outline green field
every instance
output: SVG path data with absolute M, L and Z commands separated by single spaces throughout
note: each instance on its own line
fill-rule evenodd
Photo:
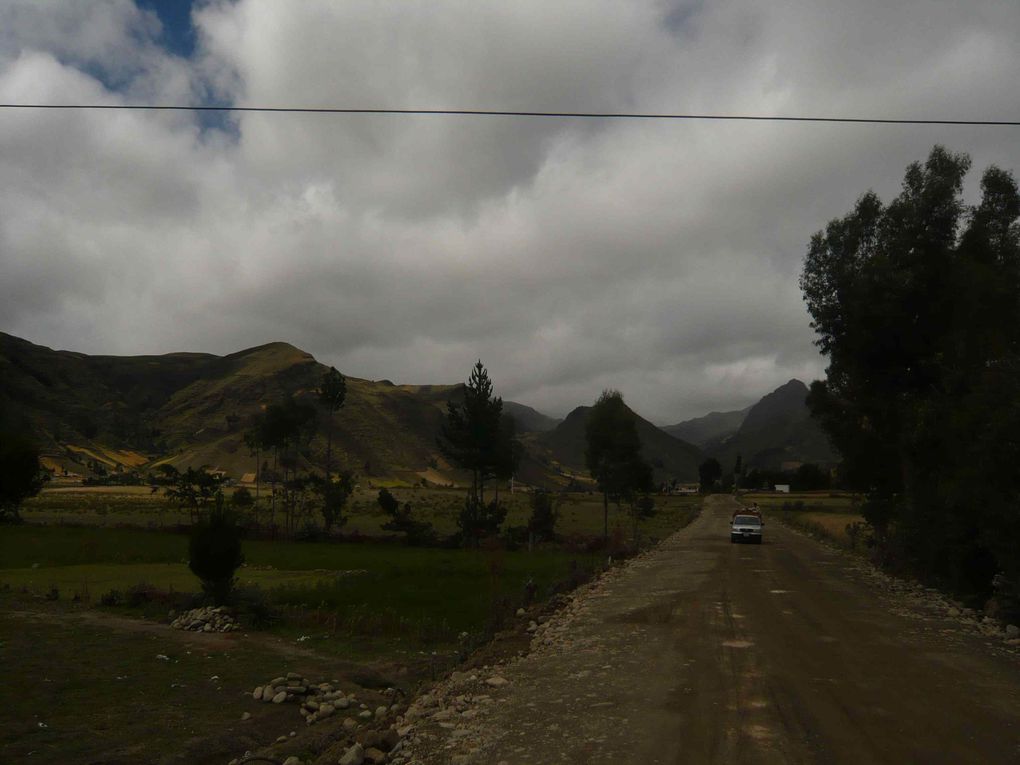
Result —
M 539 599 L 604 562 L 605 554 L 585 552 L 588 540 L 599 536 L 603 525 L 601 499 L 595 494 L 566 495 L 560 507 L 562 543 L 540 546 L 531 552 L 503 550 L 497 544 L 478 550 L 409 547 L 381 534 L 385 517 L 374 503 L 375 491 L 365 489 L 355 495 L 344 532 L 366 535 L 366 542 L 314 542 L 250 539 L 243 544 L 246 563 L 236 575 L 241 588 L 258 588 L 279 617 L 276 630 L 296 629 L 308 623 L 328 625 L 332 634 L 350 642 L 369 635 L 404 644 L 450 644 L 461 633 L 481 634 L 503 608 L 517 607 L 530 580 Z M 188 571 L 187 535 L 124 521 L 166 514 L 164 500 L 147 489 L 93 489 L 45 491 L 24 514 L 29 523 L 4 529 L 0 537 L 0 585 L 32 594 L 94 604 L 113 591 L 122 595 L 143 585 L 164 595 L 158 603 L 181 602 L 200 591 L 198 580 Z M 441 534 L 453 533 L 461 491 L 393 490 L 400 501 L 411 501 L 419 517 L 433 522 Z M 699 503 L 696 497 L 662 497 L 657 515 L 640 523 L 640 538 L 647 542 L 665 536 L 693 519 Z M 527 494 L 506 496 L 511 508 L 505 525 L 525 525 L 528 515 Z M 611 506 L 610 527 L 615 537 L 630 541 L 634 530 L 625 511 Z M 113 528 L 95 525 L 97 519 L 123 521 Z M 75 521 L 76 525 L 58 525 L 62 513 Z M 160 617 L 153 605 L 145 613 Z
M 41 762 L 65 765 L 148 763 L 225 763 L 246 751 L 271 744 L 277 736 L 304 729 L 293 705 L 258 704 L 244 694 L 273 675 L 296 671 L 320 678 L 343 677 L 333 657 L 291 652 L 285 642 L 239 635 L 226 642 L 169 630 L 133 630 L 115 622 L 92 622 L 87 614 L 62 603 L 27 604 L 21 596 L 0 593 L 0 662 L 4 667 L 4 704 L 0 706 L 0 763 Z M 299 739 L 276 748 L 280 753 L 305 754 Z M 341 685 L 369 701 L 369 695 L 349 681 Z M 242 712 L 252 713 L 254 720 L 241 722 Z
M 450 642 L 462 631 L 477 632 L 484 627 L 496 599 L 520 602 L 527 582 L 532 579 L 542 597 L 568 578 L 574 569 L 590 570 L 601 563 L 602 555 L 552 550 L 528 552 L 412 548 L 397 544 L 260 541 L 248 541 L 243 545 L 247 564 L 238 571 L 238 583 L 243 587 L 257 586 L 264 590 L 271 605 L 292 616 L 284 621 L 304 623 L 306 611 L 330 614 L 327 622 L 345 639 L 372 634 L 399 642 L 427 636 L 429 641 Z M 24 525 L 4 529 L 0 539 L 0 586 L 43 596 L 55 588 L 60 599 L 96 603 L 112 589 L 123 593 L 138 585 L 148 585 L 162 593 L 198 594 L 199 583 L 186 566 L 187 539 L 184 535 L 128 529 Z
M 476 549 L 410 547 L 380 531 L 384 518 L 374 503 L 377 490 L 365 487 L 352 498 L 346 541 L 245 540 L 237 609 L 245 631 L 224 636 L 177 632 L 168 628 L 169 612 L 196 605 L 200 584 L 187 567 L 188 537 L 175 528 L 189 518 L 144 488 L 48 490 L 28 504 L 23 525 L 0 527 L 0 662 L 6 668 L 5 691 L 19 703 L 0 706 L 0 762 L 223 763 L 247 750 L 261 750 L 294 728 L 299 735 L 271 748 L 279 762 L 291 753 L 308 758 L 323 745 L 312 728 L 306 735 L 293 707 L 255 704 L 246 693 L 271 677 L 291 670 L 340 680 L 368 701 L 373 691 L 353 687 L 358 678 L 375 673 L 384 685 L 411 686 L 451 667 L 500 628 L 523 622 L 512 615 L 532 588 L 537 601 L 575 586 L 607 563 L 605 552 L 585 552 L 591 539 L 602 535 L 602 506 L 598 495 L 568 495 L 560 503 L 560 542 L 525 550 L 506 550 L 497 541 Z M 412 502 L 418 516 L 433 523 L 442 535 L 453 531 L 463 492 L 394 488 L 399 500 Z M 660 498 L 657 516 L 641 523 L 640 535 L 646 543 L 686 525 L 698 514 L 699 498 Z M 525 525 L 529 513 L 526 494 L 509 495 L 509 525 Z M 630 540 L 633 530 L 626 512 L 612 507 L 609 526 L 616 539 Z M 247 724 L 239 719 L 245 710 L 255 715 Z M 355 531 L 364 541 L 350 541 Z
M 131 526 L 151 529 L 170 528 L 190 522 L 190 512 L 171 505 L 161 492 L 154 493 L 147 487 L 59 487 L 45 490 L 24 504 L 22 515 L 31 524 L 70 524 L 109 527 Z M 417 487 L 392 487 L 391 491 L 401 504 L 411 503 L 416 519 L 432 523 L 439 535 L 450 535 L 456 531 L 456 517 L 464 502 L 464 490 Z M 560 520 L 557 530 L 562 536 L 601 536 L 603 529 L 602 497 L 594 493 L 560 494 Z M 378 486 L 365 484 L 355 491 L 348 503 L 346 524 L 339 530 L 344 534 L 387 536 L 381 527 L 387 519 L 377 505 Z M 641 523 L 641 536 L 647 540 L 661 539 L 685 523 L 687 515 L 701 503 L 698 497 L 656 496 L 657 515 Z M 528 492 L 519 491 L 512 493 L 500 492 L 500 501 L 510 509 L 504 526 L 524 526 L 530 514 Z M 267 486 L 263 486 L 259 510 L 245 512 L 251 521 L 264 525 L 271 521 Z M 610 528 L 619 527 L 626 537 L 633 531 L 626 511 L 610 505 Z M 310 514 L 301 518 L 300 524 L 321 525 L 318 515 Z M 282 512 L 278 507 L 275 517 L 277 524 L 283 523 Z

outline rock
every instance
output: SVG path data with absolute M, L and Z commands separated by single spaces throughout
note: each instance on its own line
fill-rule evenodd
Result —
M 282 690 L 275 694 L 272 698 L 272 703 L 277 704 L 281 704 L 286 700 L 287 696 L 286 691 Z
M 1005 627 L 1005 635 L 1007 639 L 1014 639 L 1020 636 L 1020 627 L 1014 624 L 1010 624 Z
M 373 717 L 373 713 L 368 709 L 362 711 L 358 714 L 358 718 L 364 720 L 371 720 Z
M 318 715 L 320 718 L 324 718 L 330 716 L 334 713 L 334 707 L 329 704 L 323 704 L 319 706 Z
M 303 680 L 303 676 L 301 674 L 294 672 L 289 672 L 286 676 L 286 680 L 295 680 L 299 681 Z
M 526 612 L 524 608 L 518 608 L 516 612 L 516 616 L 518 617 L 522 617 L 526 615 Z
M 296 756 L 291 756 L 284 760 L 283 765 L 301 765 L 301 760 Z
M 384 718 L 388 712 L 388 708 L 385 706 L 380 706 L 376 708 L 375 713 L 375 718 Z
M 251 696 L 256 700 L 261 700 L 263 692 L 263 686 L 259 686 L 255 688 Z
M 349 748 L 339 760 L 339 765 L 361 765 L 364 761 L 364 750 L 361 744 L 356 743 Z
M 343 697 L 335 698 L 334 707 L 340 709 L 346 709 L 349 707 L 350 703 L 348 699 Z
M 491 687 L 501 687 L 507 684 L 508 682 L 505 678 L 498 676 L 492 676 L 484 682 Z
M 282 735 L 278 737 L 277 736 L 276 743 L 282 743 L 287 741 L 288 737 L 286 735 Z
M 242 714 L 241 719 L 243 721 L 247 721 L 251 719 L 251 713 L 246 711 Z
M 960 611 L 958 608 L 952 607 L 948 610 L 948 615 L 951 617 L 956 617 L 960 616 Z
M 364 750 L 364 757 L 366 761 L 375 765 L 380 765 L 386 761 L 386 754 L 377 748 L 372 747 Z
M 285 685 L 288 680 L 284 677 L 277 677 L 270 681 L 268 685 L 272 687 L 281 686 Z
M 380 733 L 377 745 L 381 750 L 390 751 L 397 747 L 400 742 L 401 737 L 396 730 L 390 729 L 386 729 Z
M 343 720 L 342 726 L 344 730 L 350 732 L 354 730 L 358 727 L 358 723 L 351 717 L 348 717 Z

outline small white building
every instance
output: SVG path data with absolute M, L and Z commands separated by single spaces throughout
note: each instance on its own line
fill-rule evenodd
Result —
M 790 494 L 790 484 L 775 484 L 775 490 L 777 493 L 781 493 Z

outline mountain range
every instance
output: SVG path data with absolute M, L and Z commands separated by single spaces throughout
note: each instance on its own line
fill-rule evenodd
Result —
M 166 462 L 177 467 L 208 465 L 237 477 L 254 471 L 256 461 L 243 441 L 254 416 L 269 404 L 291 396 L 311 399 L 327 367 L 302 350 L 281 341 L 222 356 L 199 353 L 177 353 L 148 356 L 104 356 L 52 350 L 0 332 L 0 397 L 33 424 L 47 467 L 82 474 L 89 462 L 102 464 L 108 469 L 150 469 Z M 347 376 L 347 400 L 332 424 L 334 462 L 367 477 L 410 483 L 425 481 L 442 485 L 464 478 L 440 454 L 436 441 L 449 401 L 462 396 L 463 385 L 402 385 Z M 706 454 L 726 460 L 740 453 L 748 466 L 792 459 L 824 459 L 833 457 L 821 433 L 808 418 L 803 383 L 792 381 L 744 411 L 710 415 L 661 429 L 636 414 L 644 455 L 653 465 L 657 480 L 693 481 Z M 589 407 L 578 407 L 561 421 L 516 402 L 504 401 L 504 409 L 514 416 L 526 453 L 518 477 L 523 482 L 552 488 L 588 478 L 584 463 L 584 423 Z M 312 464 L 323 465 L 326 445 L 324 424 L 308 447 L 307 458 Z

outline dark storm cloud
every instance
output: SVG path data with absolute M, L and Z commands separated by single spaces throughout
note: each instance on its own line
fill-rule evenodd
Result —
M 352 375 L 410 382 L 456 382 L 482 357 L 502 394 L 559 415 L 614 386 L 643 414 L 663 423 L 745 405 L 792 377 L 811 378 L 822 371 L 796 282 L 808 237 L 872 186 L 886 199 L 895 194 L 905 166 L 939 142 L 972 153 L 978 172 L 990 163 L 1020 167 L 1015 131 L 999 129 L 367 116 L 343 117 L 242 114 L 219 123 L 179 114 L 25 112 L 0 114 L 0 291 L 2 328 L 37 342 L 89 352 L 126 353 L 202 350 L 223 353 L 276 339 L 290 341 Z M 124 0 L 41 5 L 23 0 L 0 9 L 0 98 L 6 101 L 219 102 L 252 105 L 602 110 L 1015 119 L 1020 10 L 1010 4 L 740 2 L 294 3 L 212 0 L 194 6 L 194 54 L 184 60 L 154 13 Z

